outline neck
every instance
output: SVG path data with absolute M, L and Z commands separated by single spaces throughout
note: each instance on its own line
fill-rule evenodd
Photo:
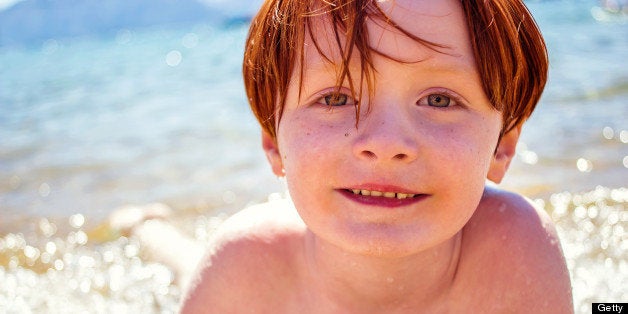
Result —
M 380 311 L 385 309 L 400 308 L 408 306 L 423 306 L 437 299 L 444 294 L 451 285 L 454 279 L 459 258 L 462 231 L 451 238 L 428 250 L 409 256 L 392 258 L 348 253 L 335 246 L 320 239 L 310 233 L 307 239 L 306 251 L 309 279 L 327 300 L 342 307 L 348 306 Z

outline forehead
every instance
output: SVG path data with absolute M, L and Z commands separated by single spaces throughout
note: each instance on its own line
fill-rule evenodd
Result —
M 409 37 L 389 23 L 382 19 L 370 17 L 366 19 L 366 29 L 369 35 L 368 46 L 373 50 L 379 52 L 396 60 L 410 64 L 418 62 L 440 68 L 448 68 L 475 72 L 475 65 L 465 17 L 459 1 L 455 0 L 378 0 L 377 4 L 390 20 L 409 33 L 424 40 L 446 47 L 435 50 Z M 304 43 L 304 51 L 305 72 L 323 70 L 332 72 L 342 59 L 341 54 L 331 22 L 324 15 L 309 19 L 311 33 L 306 32 Z M 345 39 L 339 30 L 339 39 L 341 47 L 345 50 L 344 43 Z M 355 53 L 350 57 L 356 60 L 359 56 Z

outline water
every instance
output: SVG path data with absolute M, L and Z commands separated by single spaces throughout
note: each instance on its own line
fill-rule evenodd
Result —
M 199 241 L 205 241 L 223 218 L 247 204 L 259 202 L 284 188 L 272 175 L 261 150 L 258 127 L 248 110 L 240 76 L 240 65 L 246 25 L 206 25 L 196 24 L 118 31 L 116 35 L 50 40 L 29 48 L 5 48 L 0 51 L 0 278 L 0 311 L 19 312 L 175 312 L 181 292 L 170 269 L 145 257 L 136 238 L 113 233 L 101 223 L 118 206 L 162 202 L 176 210 L 173 222 Z M 596 9 L 594 1 L 529 2 L 550 47 L 550 81 L 538 108 L 524 128 L 518 153 L 502 186 L 528 195 L 548 210 L 558 225 L 573 281 L 577 313 L 590 313 L 590 303 L 628 301 L 627 221 L 628 173 L 628 19 Z
M 0 89 L 1 112 L 0 151 L 2 177 L 0 190 L 5 218 L 2 224 L 10 224 L 10 219 L 41 214 L 61 216 L 76 212 L 88 212 L 91 218 L 102 218 L 113 208 L 129 203 L 166 202 L 177 208 L 201 206 L 228 191 L 239 194 L 255 190 L 266 171 L 258 141 L 258 129 L 246 105 L 240 76 L 241 48 L 246 30 L 245 26 L 217 29 L 206 26 L 194 26 L 184 30 L 156 29 L 130 33 L 124 30 L 115 38 L 92 39 L 68 42 L 48 41 L 41 50 L 5 51 L 2 55 L 2 78 Z M 262 190 L 256 195 L 261 196 L 270 192 Z

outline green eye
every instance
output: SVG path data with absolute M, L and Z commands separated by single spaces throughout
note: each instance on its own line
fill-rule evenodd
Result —
M 342 106 L 346 105 L 348 100 L 348 96 L 344 94 L 332 94 L 324 97 L 325 104 L 329 106 Z
M 451 99 L 448 97 L 444 95 L 440 94 L 432 94 L 428 96 L 427 102 L 429 106 L 438 107 L 447 107 L 451 104 Z

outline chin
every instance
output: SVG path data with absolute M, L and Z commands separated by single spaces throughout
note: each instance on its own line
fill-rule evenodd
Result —
M 356 254 L 372 257 L 385 258 L 402 258 L 421 253 L 435 247 L 451 238 L 450 236 L 428 232 L 416 232 L 416 230 L 421 230 L 421 228 L 415 227 L 412 233 L 407 230 L 389 230 L 392 228 L 383 228 L 386 230 L 375 230 L 371 229 L 361 234 L 352 234 L 346 237 L 344 243 L 336 243 L 346 251 Z

